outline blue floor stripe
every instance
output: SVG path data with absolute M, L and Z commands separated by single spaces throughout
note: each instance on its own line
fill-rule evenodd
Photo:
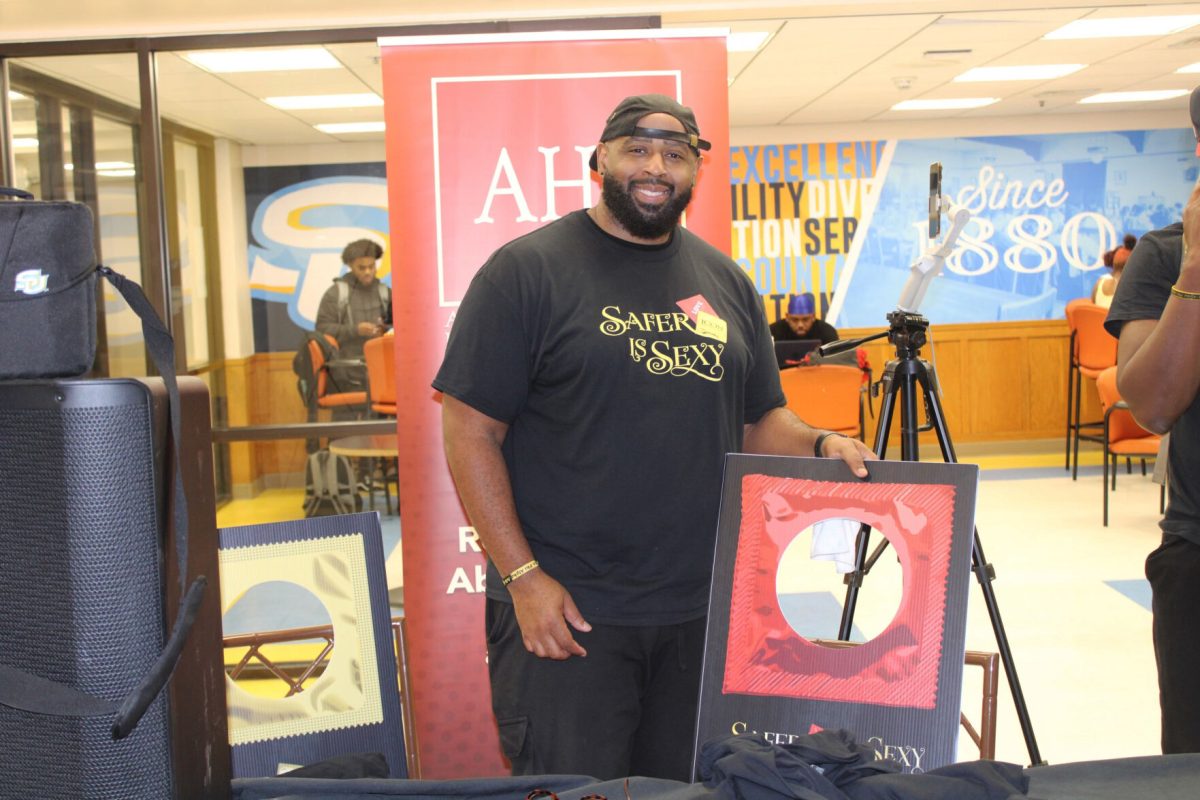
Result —
M 1126 597 L 1149 611 L 1151 610 L 1151 589 L 1146 579 L 1127 579 L 1125 580 L 1109 580 L 1103 582 Z

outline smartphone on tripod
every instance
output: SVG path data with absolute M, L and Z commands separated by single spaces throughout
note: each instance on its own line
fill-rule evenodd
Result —
M 928 216 L 928 235 L 931 240 L 937 237 L 940 233 L 941 204 L 940 202 L 942 186 L 942 165 L 939 161 L 930 164 L 929 181 Z

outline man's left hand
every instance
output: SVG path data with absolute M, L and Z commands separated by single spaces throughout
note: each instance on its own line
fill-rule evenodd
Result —
M 865 479 L 869 477 L 865 461 L 878 460 L 878 456 L 866 445 L 857 439 L 843 436 L 829 436 L 823 442 L 821 455 L 830 458 L 839 458 L 845 462 L 856 476 Z

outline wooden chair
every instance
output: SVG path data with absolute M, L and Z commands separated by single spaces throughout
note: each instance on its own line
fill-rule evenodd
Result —
M 1085 440 L 1103 444 L 1102 434 L 1103 420 L 1080 422 L 1083 377 L 1095 380 L 1103 370 L 1116 364 L 1117 340 L 1104 329 L 1103 324 L 1108 311 L 1086 299 L 1069 301 L 1066 311 L 1068 324 L 1071 331 L 1068 382 L 1067 466 L 1072 472 L 1072 479 L 1077 478 L 1079 440 Z
M 995 759 L 997 712 L 999 689 L 999 654 L 991 652 L 966 650 L 964 662 L 966 666 L 978 666 L 982 669 L 981 700 L 981 714 L 978 728 L 970 721 L 965 712 L 960 712 L 960 723 L 979 750 L 979 759 Z M 849 647 L 858 645 L 858 642 L 820 639 L 813 642 L 824 646 L 835 647 Z
M 368 380 L 369 407 L 374 412 L 385 415 L 396 416 L 396 396 L 394 350 L 395 336 L 390 333 L 368 340 L 364 345 L 364 351 Z
M 812 427 L 836 432 L 863 439 L 863 371 L 855 367 L 842 365 L 822 364 L 814 366 L 803 366 L 781 370 L 780 379 L 787 401 L 787 407 Z
M 1117 390 L 1116 381 L 1117 368 L 1113 366 L 1102 371 L 1097 378 L 1097 387 L 1104 412 L 1103 423 L 1104 471 L 1103 525 L 1108 526 L 1108 501 L 1110 462 L 1112 478 L 1112 491 L 1116 489 L 1117 458 L 1122 455 L 1128 459 L 1135 457 L 1142 459 L 1142 475 L 1146 475 L 1146 459 L 1157 457 L 1162 438 L 1147 431 L 1137 424 Z M 1165 505 L 1165 485 L 1160 488 L 1160 513 Z

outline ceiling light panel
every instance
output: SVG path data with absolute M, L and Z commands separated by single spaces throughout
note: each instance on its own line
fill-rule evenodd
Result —
M 1112 92 L 1104 92 L 1088 96 L 1078 101 L 1081 104 L 1118 103 L 1127 102 L 1152 102 L 1173 99 L 1188 94 L 1189 90 L 1185 89 L 1169 89 L 1165 90 L 1134 91 Z
M 1063 77 L 1082 70 L 1087 64 L 1038 64 L 1028 65 L 977 67 L 969 70 L 954 78 L 954 82 L 980 82 L 1047 80 Z
M 948 110 L 957 110 L 979 108 L 994 104 L 999 101 L 999 98 L 989 97 L 972 98 L 917 99 L 900 102 L 892 106 L 890 110 L 903 111 Z
M 767 40 L 771 34 L 767 31 L 734 31 L 727 35 L 726 40 L 727 52 L 737 53 L 756 52 Z
M 221 73 L 264 72 L 330 69 L 340 68 L 341 64 L 323 47 L 305 47 L 301 48 L 199 51 L 185 53 L 183 58 L 210 72 Z
M 328 134 L 373 133 L 383 132 L 385 129 L 385 124 L 381 121 L 374 121 L 370 122 L 328 123 L 313 125 L 316 129 Z
M 264 102 L 276 108 L 288 110 L 336 109 L 372 107 L 383 106 L 383 101 L 379 96 L 373 93 L 355 93 L 351 94 L 339 94 L 265 97 Z
M 1200 15 L 1174 15 L 1170 16 L 1156 16 L 1093 18 L 1077 20 L 1067 24 L 1045 35 L 1044 39 L 1084 39 L 1159 36 L 1174 34 L 1200 24 Z

